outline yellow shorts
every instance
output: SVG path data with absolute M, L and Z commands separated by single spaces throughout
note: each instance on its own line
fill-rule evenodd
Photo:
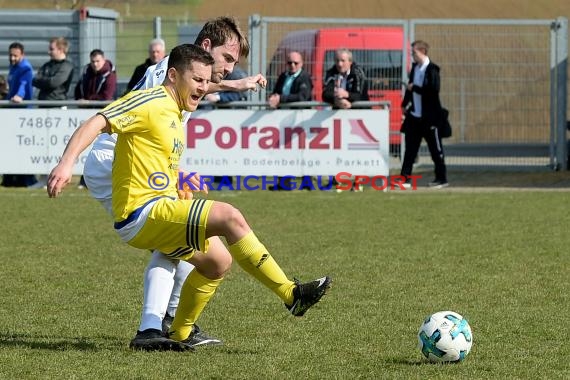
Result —
M 206 252 L 208 248 L 208 242 L 205 237 L 207 220 L 213 201 L 202 199 L 183 200 L 164 197 L 157 201 L 148 214 L 141 229 L 127 244 L 134 247 L 144 249 L 157 249 L 170 258 L 186 260 L 193 256 L 195 250 Z

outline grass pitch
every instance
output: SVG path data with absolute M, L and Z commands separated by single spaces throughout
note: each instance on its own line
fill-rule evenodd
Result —
M 48 199 L 43 190 L 0 189 L 0 257 L 2 264 L 0 323 L 0 378 L 85 379 L 119 378 L 240 379 L 415 379 L 566 378 L 570 372 L 569 317 L 570 307 L 568 214 L 569 192 L 519 191 L 444 191 L 337 193 L 299 192 L 227 192 L 212 194 L 209 198 L 228 201 L 242 210 L 254 229 L 290 277 L 308 280 L 327 274 L 335 279 L 328 295 L 301 319 L 288 315 L 280 300 L 235 265 L 200 319 L 201 328 L 225 341 L 222 347 L 203 348 L 194 353 L 148 353 L 129 351 L 128 344 L 138 327 L 142 289 L 142 276 L 149 254 L 121 243 L 102 207 L 85 192 L 69 188 L 59 199 Z M 465 362 L 455 365 L 436 365 L 425 362 L 416 346 L 416 333 L 425 316 L 439 310 L 454 310 L 466 316 L 474 332 L 474 347 Z

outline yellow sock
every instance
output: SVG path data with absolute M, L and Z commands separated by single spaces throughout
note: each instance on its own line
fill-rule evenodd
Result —
M 269 253 L 266 248 L 257 238 L 253 232 L 250 232 L 240 240 L 229 247 L 229 251 L 243 269 L 270 289 L 282 299 L 287 304 L 293 304 L 293 290 L 295 286 L 294 282 L 289 280 L 277 263 Z
M 193 270 L 185 281 L 181 290 L 179 305 L 169 332 L 171 339 L 179 341 L 187 339 L 192 331 L 193 325 L 201 313 L 223 279 L 223 278 L 213 280 L 205 277 L 196 270 Z

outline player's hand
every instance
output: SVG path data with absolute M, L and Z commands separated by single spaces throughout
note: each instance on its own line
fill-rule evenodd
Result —
M 208 192 L 208 188 L 207 184 L 201 181 L 201 177 L 198 173 L 194 173 L 191 177 L 187 178 L 191 173 L 183 170 L 179 170 L 179 178 L 183 178 L 187 179 L 182 185 L 178 184 L 177 188 L 178 190 L 179 196 L 181 199 L 192 199 L 193 195 L 189 198 L 185 194 L 185 197 L 181 197 L 180 196 L 181 192 L 186 193 L 198 192 L 203 191 L 207 196 Z
M 56 197 L 62 192 L 64 187 L 71 181 L 72 175 L 72 166 L 68 166 L 62 163 L 60 163 L 52 170 L 48 177 L 47 184 L 47 188 L 48 196 L 52 198 Z
M 335 106 L 341 109 L 350 109 L 351 107 L 351 102 L 346 99 L 335 99 Z
M 256 74 L 258 75 L 248 77 L 241 79 L 243 87 L 241 88 L 244 90 L 248 90 L 257 91 L 259 85 L 262 88 L 266 88 L 267 83 L 267 79 L 261 74 Z
M 277 108 L 280 102 L 280 95 L 278 94 L 272 94 L 268 99 L 268 103 L 270 107 L 274 109 Z
M 193 192 L 179 189 L 178 192 L 179 199 L 184 200 L 189 200 L 193 199 Z
M 18 95 L 14 95 L 10 100 L 12 101 L 10 102 L 17 103 L 22 103 L 23 99 L 23 98 Z

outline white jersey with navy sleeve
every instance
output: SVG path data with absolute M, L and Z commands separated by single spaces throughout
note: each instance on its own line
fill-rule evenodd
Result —
M 134 86 L 132 90 L 139 90 L 151 88 L 162 84 L 166 78 L 166 74 L 168 66 L 168 61 L 169 57 L 167 56 L 156 64 L 148 67 L 144 75 L 138 83 Z

